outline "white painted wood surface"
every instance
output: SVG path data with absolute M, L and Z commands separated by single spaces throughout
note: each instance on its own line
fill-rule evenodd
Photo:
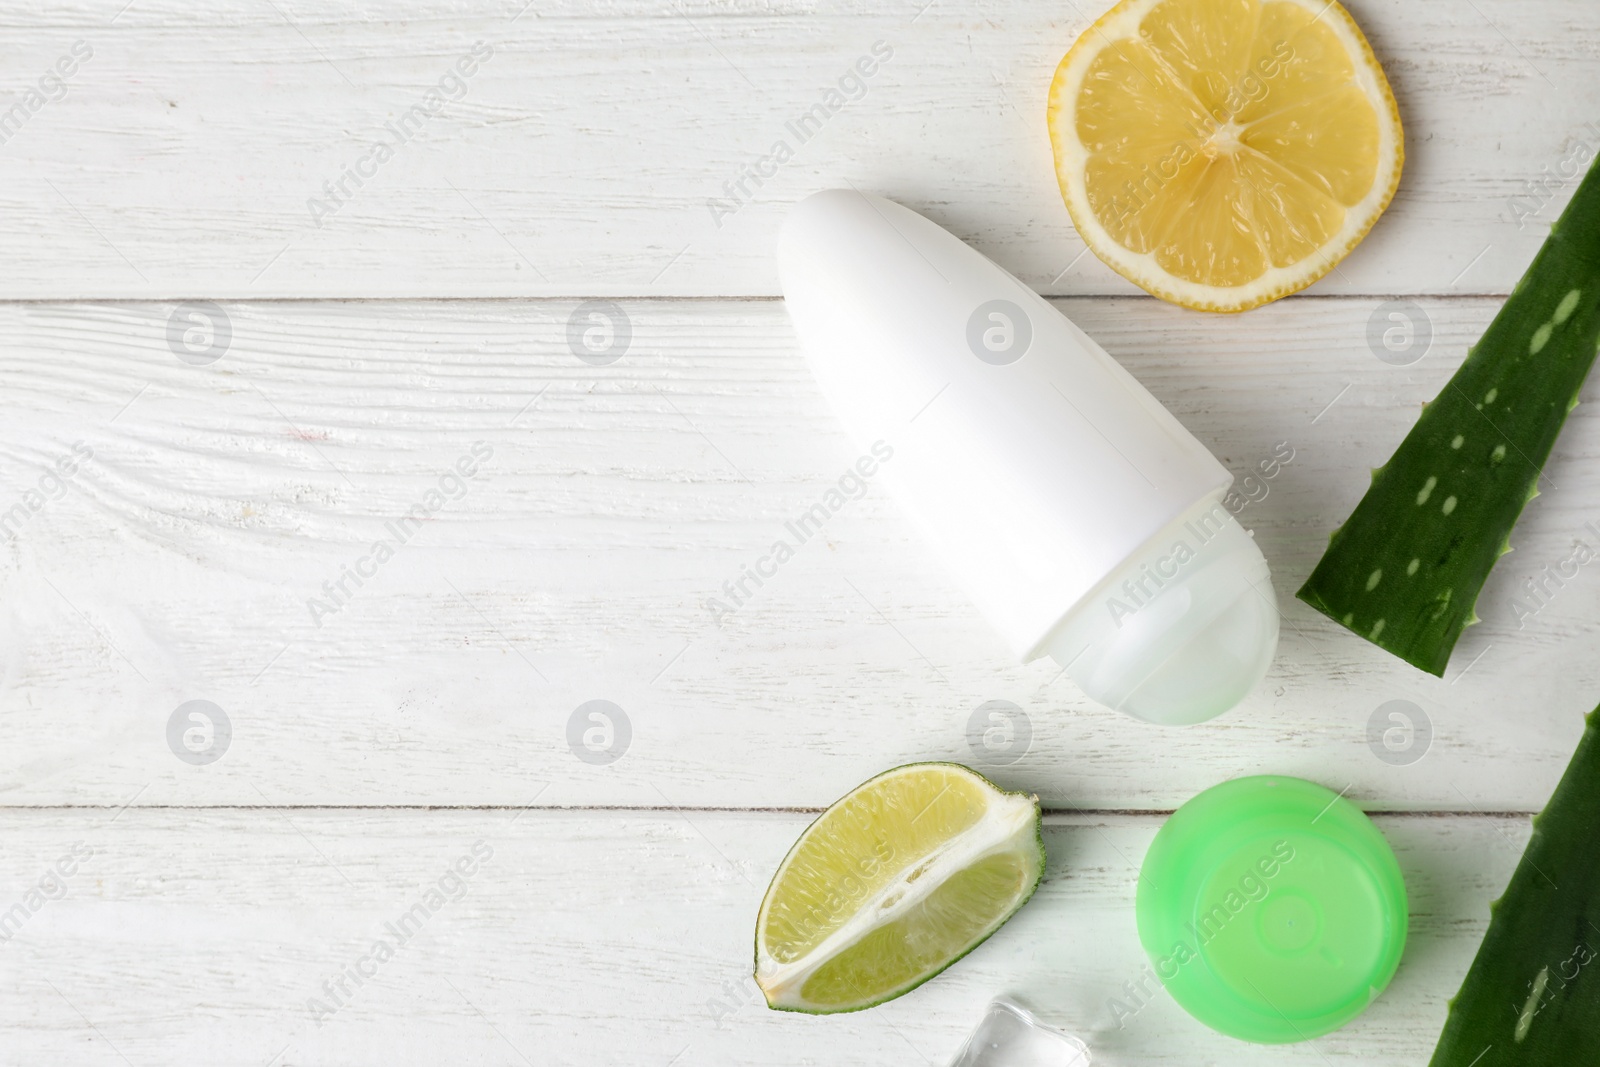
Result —
M 267 1064 L 482 1063 L 926 1064 L 946 1064 L 991 995 L 1008 990 L 1028 995 L 1048 1020 L 1077 1029 L 1105 1065 L 1417 1064 L 1426 1060 L 1454 989 L 1487 925 L 1487 904 L 1508 878 L 1528 833 L 1525 820 L 1500 817 L 1379 817 L 1407 877 L 1413 909 L 1407 955 L 1389 992 L 1348 1028 L 1306 1044 L 1263 1048 L 1225 1039 L 1195 1024 L 1163 993 L 1141 1004 L 1121 989 L 1145 969 L 1132 917 L 1139 859 L 1161 821 L 1153 816 L 1055 817 L 1045 832 L 1051 861 L 1035 900 L 957 967 L 900 1000 L 862 1014 L 817 1018 L 767 1011 L 749 978 L 751 922 L 767 879 L 807 817 L 786 813 L 369 811 L 314 809 L 191 812 L 133 808 L 121 815 L 12 810 L 0 822 L 8 844 L 7 907 L 77 842 L 88 852 L 60 899 L 44 903 L 0 953 L 8 1003 L 4 1062 Z M 402 946 L 391 930 L 476 845 L 492 855 L 467 878 L 447 881 L 438 906 Z M 380 965 L 378 941 L 395 950 Z
M 1056 294 L 1133 292 L 1082 248 L 1057 194 L 1043 114 L 1049 80 L 1062 54 L 1106 0 L 1030 2 L 719 0 L 503 0 L 489 5 L 382 0 L 334 6 L 260 0 L 38 0 L 8 6 L 1 55 L 12 86 L 32 82 L 81 39 L 94 55 L 0 150 L 1 286 L 10 297 L 701 295 L 776 294 L 770 251 L 785 205 L 818 188 L 848 182 L 896 197 L 964 236 L 1031 285 Z M 1592 76 L 1600 13 L 1591 0 L 1354 0 L 1350 5 L 1386 66 L 1407 123 L 1408 174 L 1383 226 L 1316 291 L 1327 294 L 1506 292 L 1572 188 L 1558 179 L 1564 163 L 1600 144 L 1600 89 Z M 787 129 L 881 40 L 893 51 L 859 94 L 804 143 Z M 492 51 L 445 106 L 402 139 L 390 130 L 480 40 Z M 715 215 L 706 204 L 787 139 L 794 158 Z M 308 206 L 356 167 L 331 215 Z M 1547 192 L 1515 208 L 1531 181 L 1547 182 Z
M 0 625 L 0 909 L 8 909 L 80 840 L 94 855 L 0 950 L 0 1063 L 944 1063 L 990 994 L 1017 990 L 1115 1064 L 1423 1063 L 1522 844 L 1600 691 L 1600 578 L 1585 568 L 1537 613 L 1515 609 L 1520 582 L 1600 539 L 1600 423 L 1579 407 L 1443 681 L 1422 676 L 1292 600 L 1331 530 L 1491 317 L 1600 143 L 1600 10 L 1587 0 L 1352 0 L 1401 99 L 1410 159 L 1399 197 L 1367 243 L 1309 294 L 1235 319 L 1195 315 L 1135 296 L 1077 241 L 1055 191 L 1041 109 L 1054 62 L 1104 3 L 557 2 L 350 4 L 72 0 L 0 9 L 0 66 L 18 97 L 82 40 L 76 72 L 0 146 Z M 771 243 L 786 206 L 812 190 L 848 183 L 894 196 L 941 221 L 1045 293 L 1125 364 L 1242 478 L 1283 445 L 1294 455 L 1241 512 L 1271 561 L 1286 622 L 1279 659 L 1263 688 L 1230 716 L 1183 732 L 1162 731 L 1094 708 L 1049 664 L 1014 665 L 874 484 L 720 625 L 705 606 L 855 459 L 800 362 L 776 292 Z M 1131 922 L 1135 868 L 1163 813 L 1217 780 L 1266 771 L 1313 777 L 1378 812 L 1412 888 L 1413 939 L 1397 982 L 1365 1017 L 1315 1044 L 1265 1051 L 1210 1035 L 1162 997 L 1117 1031 L 1107 1002 L 1143 965 Z M 759 891 L 808 815 L 877 770 L 919 758 L 960 759 L 1044 800 L 1052 865 L 1040 896 L 984 948 L 904 1001 L 824 1021 L 769 1013 L 752 1003 L 746 957 Z M 495 857 L 328 1025 L 317 1028 L 305 1003 L 480 838 Z M 878 40 L 894 49 L 866 88 L 719 226 L 706 205 Z M 307 206 L 480 41 L 493 48 L 451 100 L 317 226 Z M 633 330 L 626 356 L 594 367 L 568 349 L 568 316 L 596 296 L 616 299 Z M 165 734 L 176 707 L 197 698 L 225 709 L 233 734 L 221 760 L 197 767 L 176 759 Z M 1367 330 L 1389 300 L 1413 298 L 1434 332 L 1427 357 L 1401 368 L 1375 358 Z M 631 734 L 608 765 L 581 760 L 567 739 L 576 708 L 598 698 L 620 706 Z M 231 337 L 215 363 L 176 359 L 168 321 L 199 299 L 219 300 Z M 1032 739 L 1016 758 L 972 746 L 970 717 L 991 699 L 1021 708 Z M 418 503 L 432 514 L 348 599 L 323 591 Z M 1371 725 L 1398 699 L 1429 716 L 1432 739 L 1385 761 Z
M 1156 729 L 1090 705 L 1049 660 L 1018 666 L 929 556 L 882 488 L 871 483 L 721 626 L 705 604 L 745 570 L 855 459 L 797 354 L 780 302 L 627 302 L 633 350 L 607 368 L 583 364 L 565 346 L 571 302 L 231 304 L 232 350 L 209 367 L 178 362 L 164 340 L 169 304 L 0 306 L 0 329 L 15 347 L 0 367 L 9 507 L 79 440 L 92 452 L 61 496 L 20 526 L 2 558 L 10 660 L 0 707 L 13 754 L 2 781 L 8 804 L 119 803 L 144 786 L 148 803 L 301 803 L 522 804 L 540 783 L 551 803 L 819 808 L 883 767 L 920 758 L 975 759 L 966 724 L 981 703 L 1006 699 L 1028 714 L 1033 741 L 1025 756 L 995 773 L 1056 807 L 1170 809 L 1219 778 L 1266 770 L 1314 776 L 1375 809 L 1534 811 L 1550 792 L 1600 688 L 1600 580 L 1584 571 L 1532 619 L 1512 609 L 1518 581 L 1563 558 L 1599 516 L 1600 424 L 1580 405 L 1527 515 L 1445 680 L 1424 676 L 1293 600 L 1331 531 L 1485 325 L 1497 300 L 1422 301 L 1436 334 L 1433 353 L 1408 369 L 1380 363 L 1366 346 L 1371 301 L 1297 299 L 1237 319 L 1200 316 L 1141 298 L 1061 302 L 1243 479 L 1285 441 L 1294 455 L 1241 512 L 1271 561 L 1285 621 L 1279 657 L 1266 682 L 1239 711 L 1189 731 Z M 341 606 L 324 591 L 481 440 L 493 455 L 401 550 Z M 162 728 L 175 707 L 191 698 L 215 701 L 234 723 L 228 762 L 198 773 L 172 759 Z M 593 768 L 573 758 L 565 733 L 573 709 L 594 698 L 619 704 L 633 727 L 625 759 Z M 1369 720 L 1389 700 L 1411 700 L 1433 722 L 1432 748 L 1409 766 L 1383 762 L 1370 747 Z M 38 730 L 47 708 L 67 719 Z

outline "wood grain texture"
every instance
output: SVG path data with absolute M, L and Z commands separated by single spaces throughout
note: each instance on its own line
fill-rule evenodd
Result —
M 1023 991 L 1047 1019 L 1081 1034 L 1105 1065 L 1412 1065 L 1424 1061 L 1487 922 L 1488 902 L 1505 883 L 1527 836 L 1526 820 L 1491 817 L 1380 817 L 1410 886 L 1411 926 L 1407 955 L 1391 988 L 1354 1024 L 1310 1043 L 1277 1047 L 1250 1046 L 1208 1032 L 1147 981 L 1152 996 L 1136 1001 L 1121 987 L 1142 980 L 1146 965 L 1134 925 L 1135 868 L 1160 821 L 1147 815 L 1051 819 L 1045 834 L 1050 863 L 1037 896 L 989 941 L 937 980 L 877 1010 L 822 1019 L 766 1010 L 749 978 L 751 932 L 762 889 L 806 817 L 780 814 L 292 811 L 180 812 L 132 809 L 122 814 L 5 811 L 0 817 L 8 858 L 1 906 L 12 908 L 74 844 L 89 854 L 0 948 L 8 1005 L 0 1030 L 0 1063 L 11 1064 L 202 1063 L 243 1067 L 389 1063 L 585 1064 L 945 1064 L 993 994 Z M 444 880 L 443 893 L 403 945 L 390 929 Z M 445 878 L 463 856 L 470 876 Z
M 813 191 L 850 184 L 901 200 L 963 236 L 1038 290 L 1066 294 L 1132 292 L 1082 247 L 1058 198 L 1043 113 L 1055 64 L 1107 0 L 1053 4 L 748 0 L 662 4 L 612 0 L 489 4 L 369 2 L 324 8 L 297 2 L 43 1 L 7 6 L 0 55 L 19 95 L 80 40 L 92 51 L 58 100 L 45 101 L 0 148 L 1 291 L 11 297 L 62 298 L 775 295 L 772 245 L 786 207 Z M 1314 290 L 1326 294 L 1507 293 L 1600 141 L 1600 87 L 1590 73 L 1600 41 L 1600 9 L 1587 0 L 1351 0 L 1395 88 L 1407 127 L 1408 170 L 1393 207 L 1362 247 Z M 803 141 L 788 129 L 881 41 L 893 52 L 856 95 Z M 479 40 L 493 52 L 433 115 L 400 125 Z M 730 195 L 746 167 L 776 172 Z M 793 154 L 781 167 L 760 164 L 782 140 Z
M 1222 777 L 1265 771 L 1310 776 L 1376 809 L 1534 811 L 1546 799 L 1600 690 L 1600 578 L 1582 569 L 1531 615 L 1518 584 L 1569 557 L 1577 540 L 1599 549 L 1600 425 L 1578 407 L 1550 465 L 1544 494 L 1530 506 L 1445 679 L 1433 679 L 1353 637 L 1291 598 L 1336 524 L 1492 315 L 1496 300 L 1423 301 L 1434 335 L 1431 353 L 1409 368 L 1381 363 L 1367 346 L 1372 302 L 1297 299 L 1234 320 L 1197 316 L 1145 299 L 1078 299 L 1059 304 L 1165 402 L 1260 497 L 1239 512 L 1272 563 L 1284 621 L 1279 657 L 1265 683 L 1238 710 L 1193 730 L 1160 730 L 1090 705 L 1049 660 L 1018 666 L 921 544 L 881 485 L 872 482 L 740 606 L 725 592 L 856 459 L 814 387 L 778 302 L 628 301 L 632 350 L 606 368 L 581 363 L 566 346 L 571 302 L 230 304 L 231 351 L 208 367 L 179 362 L 165 342 L 170 304 L 0 306 L 0 389 L 10 402 L 0 433 L 2 517 L 80 440 L 94 455 L 4 543 L 0 566 L 8 656 L 0 702 L 6 804 L 119 804 L 144 786 L 140 804 L 528 804 L 601 804 L 819 808 L 884 767 L 928 757 L 972 761 L 1057 808 L 1168 810 Z M 188 699 L 214 700 L 232 719 L 233 742 L 223 761 L 197 769 L 175 760 L 164 735 L 172 711 Z M 576 708 L 594 698 L 616 702 L 632 726 L 624 757 L 603 767 L 578 760 L 566 734 Z M 972 714 L 988 700 L 1012 701 L 1030 719 L 1031 747 L 1006 766 L 967 733 Z M 1410 701 L 1431 720 L 1432 738 L 1414 737 L 1408 764 L 1378 758 L 1369 726 L 1389 700 Z M 390 527 L 444 480 L 462 484 L 402 546 Z M 341 597 L 326 590 L 382 540 L 397 554 Z M 493 451 L 468 480 L 453 474 L 475 446 Z M 1283 444 L 1293 456 L 1268 479 L 1257 468 Z M 719 621 L 709 598 L 737 608 Z
M 25 922 L 0 945 L 0 1064 L 942 1064 L 992 994 L 1021 991 L 1113 1065 L 1415 1064 L 1424 1061 L 1525 839 L 1600 691 L 1600 580 L 1589 566 L 1550 582 L 1579 542 L 1600 550 L 1600 425 L 1577 409 L 1445 680 L 1414 672 L 1290 599 L 1336 525 L 1519 276 L 1600 140 L 1600 11 L 1588 0 L 1350 0 L 1397 92 L 1407 127 L 1408 169 L 1393 207 L 1358 251 L 1307 295 L 1236 319 L 1193 315 L 1138 297 L 1082 248 L 1056 192 L 1042 110 L 1055 62 L 1108 1 L 866 4 L 860 0 L 505 0 L 501 3 L 26 0 L 0 10 L 0 242 L 0 841 L 0 925 L 21 901 Z M 812 191 L 851 183 L 921 209 L 1059 303 L 1241 476 L 1250 526 L 1272 564 L 1285 622 L 1277 665 L 1244 707 L 1200 728 L 1164 731 L 1094 708 L 1050 664 L 1015 665 L 873 481 L 726 618 L 707 610 L 856 459 L 793 346 L 772 267 L 774 237 L 787 207 Z M 1396 983 L 1353 1025 L 1311 1044 L 1266 1050 L 1216 1038 L 1161 995 L 1119 1029 L 1110 1000 L 1143 974 L 1132 910 L 1137 866 L 1165 811 L 1224 778 L 1259 772 L 1302 774 L 1378 811 L 1412 892 L 1412 937 Z M 966 761 L 1051 807 L 1047 881 L 1014 921 L 946 976 L 879 1010 L 822 1021 L 765 1011 L 748 979 L 753 914 L 772 869 L 814 810 L 886 766 L 928 757 Z M 481 840 L 494 854 L 323 1026 L 309 1004 Z M 567 331 L 580 299 L 617 298 L 633 334 L 625 356 L 603 367 L 576 358 Z M 212 700 L 232 725 L 222 758 L 195 766 L 169 738 L 176 709 Z M 804 144 L 787 128 L 881 40 L 893 53 Z M 1372 349 L 1396 311 L 1432 328 L 1427 357 L 1391 367 Z M 795 156 L 718 219 L 708 207 L 783 137 Z M 1032 737 L 1010 753 L 984 746 L 980 704 L 1016 704 Z M 89 852 L 56 900 L 28 894 L 75 844 Z M 34 110 L 25 94 L 78 46 L 76 70 Z M 1407 701 L 1431 720 L 1430 737 L 1391 729 L 1387 702 Z M 612 700 L 614 762 L 599 761 L 606 732 L 579 707 Z M 180 361 L 215 341 L 229 329 L 214 363 Z M 457 98 L 418 119 L 432 89 Z

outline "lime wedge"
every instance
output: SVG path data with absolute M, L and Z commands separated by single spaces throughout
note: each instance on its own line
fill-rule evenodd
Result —
M 834 804 L 809 826 L 782 862 L 767 891 L 757 919 L 755 977 L 771 1008 L 820 1014 L 860 1010 L 900 996 L 947 968 L 998 929 L 1035 892 L 1045 861 L 1037 798 L 1003 791 L 971 769 L 950 763 L 919 763 L 896 768 L 866 782 Z

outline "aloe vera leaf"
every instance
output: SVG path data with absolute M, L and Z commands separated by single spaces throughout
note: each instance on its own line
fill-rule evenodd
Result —
M 1584 735 L 1549 803 L 1533 822 L 1533 834 L 1505 892 L 1492 906 L 1489 929 L 1451 1009 L 1429 1067 L 1525 1067 L 1590 1064 L 1600 1060 L 1600 853 L 1592 847 L 1600 818 L 1600 711 L 1589 714 Z
M 1424 411 L 1388 463 L 1374 471 L 1372 484 L 1348 520 L 1332 534 L 1325 554 L 1297 595 L 1300 599 L 1361 636 L 1419 668 L 1441 677 L 1459 634 L 1478 619 L 1472 608 L 1495 561 L 1510 550 L 1509 535 L 1522 509 L 1534 495 L 1544 465 L 1595 358 L 1600 334 L 1600 165 L 1588 172 L 1523 278 L 1449 383 Z

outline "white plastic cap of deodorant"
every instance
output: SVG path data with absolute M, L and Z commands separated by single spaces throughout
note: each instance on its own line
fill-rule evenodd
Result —
M 778 260 L 786 304 L 815 377 L 847 430 L 863 449 L 881 440 L 894 450 L 879 476 L 983 614 L 1022 660 L 1052 655 L 1092 699 L 1151 721 L 1190 724 L 1233 708 L 1262 679 L 1275 652 L 1279 620 L 1268 568 L 1254 541 L 1220 503 L 1233 477 L 1161 404 L 1081 330 L 1011 275 L 923 216 L 885 199 L 845 189 L 814 194 L 794 208 L 781 231 Z

